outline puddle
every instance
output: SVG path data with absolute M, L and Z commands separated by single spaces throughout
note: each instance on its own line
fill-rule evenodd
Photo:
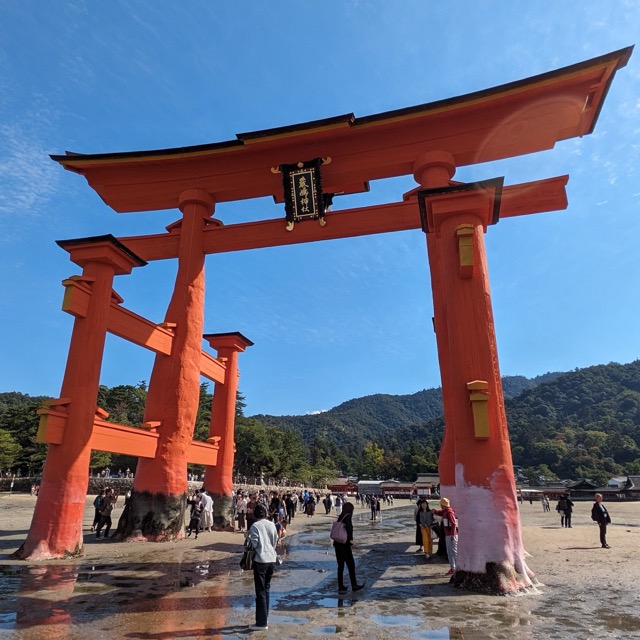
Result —
M 422 640 L 463 640 L 464 637 L 461 629 L 457 628 L 451 628 L 445 627 L 445 628 L 430 630 L 422 630 L 411 635 L 411 639 Z M 477 634 L 475 637 L 478 638 Z
M 620 613 L 600 610 L 595 611 L 595 618 L 601 618 L 605 623 L 606 628 L 625 632 L 636 631 L 640 631 L 640 618 L 634 615 Z
M 341 629 L 337 626 L 324 626 L 322 627 L 316 627 L 311 630 L 318 635 L 335 635 L 341 633 Z
M 316 605 L 320 607 L 331 608 L 338 608 L 351 607 L 353 603 L 349 600 L 338 598 L 323 598 L 316 601 Z
M 310 622 L 309 618 L 301 617 L 288 616 L 275 613 L 270 613 L 268 620 L 269 624 L 299 624 L 297 625 L 307 624 Z
M 620 638 L 640 637 L 636 591 L 609 588 L 608 601 L 600 589 L 551 582 L 542 595 L 513 598 L 493 598 L 452 589 L 445 581 L 443 567 L 416 561 L 413 542 L 412 506 L 387 515 L 383 521 L 370 522 L 368 512 L 356 513 L 358 532 L 354 549 L 358 577 L 368 585 L 362 593 L 337 596 L 336 559 L 328 537 L 329 519 L 309 519 L 310 530 L 285 540 L 285 564 L 275 572 L 271 589 L 271 614 L 269 619 L 281 640 L 339 635 L 354 638 L 369 637 L 420 640 L 529 640 L 536 638 L 582 640 L 586 637 Z M 91 640 L 107 637 L 160 640 L 200 637 L 251 638 L 248 626 L 253 622 L 255 607 L 252 572 L 240 573 L 236 555 L 222 556 L 204 551 L 192 558 L 170 553 L 135 557 L 135 562 L 117 558 L 108 564 L 72 563 L 0 566 L 0 637 L 32 633 L 44 638 L 54 624 L 71 636 Z M 423 628 L 440 624 L 447 625 L 436 629 Z M 564 602 L 560 612 L 556 603 Z
M 409 615 L 390 615 L 374 614 L 369 617 L 369 619 L 376 624 L 384 626 L 402 626 L 419 627 L 422 621 L 420 617 Z
M 0 613 L 0 629 L 13 629 L 16 624 L 17 614 L 14 612 L 10 612 L 8 613 Z

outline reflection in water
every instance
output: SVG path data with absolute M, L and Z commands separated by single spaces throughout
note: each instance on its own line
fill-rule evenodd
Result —
M 24 627 L 47 626 L 47 637 L 54 639 L 68 637 L 72 618 L 68 609 L 64 604 L 72 597 L 75 587 L 79 568 L 73 565 L 55 565 L 35 566 L 31 565 L 22 569 L 20 576 L 20 595 L 16 612 L 16 628 Z

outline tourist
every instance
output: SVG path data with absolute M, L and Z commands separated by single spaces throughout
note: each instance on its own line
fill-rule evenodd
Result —
M 118 495 L 111 487 L 106 489 L 100 513 L 100 519 L 96 529 L 96 539 L 100 539 L 102 528 L 105 527 L 104 539 L 108 539 L 112 523 L 111 515 L 117 501 Z
M 315 512 L 315 507 L 316 503 L 314 498 L 310 493 L 309 496 L 305 504 L 305 512 L 308 517 L 310 517 L 314 516 Z
M 277 520 L 280 508 L 282 505 L 282 501 L 279 493 L 274 491 L 275 492 L 271 492 L 271 497 L 268 510 L 269 516 L 271 520 L 275 523 Z
M 100 513 L 102 509 L 105 494 L 105 490 L 100 490 L 99 494 L 96 497 L 93 502 L 94 510 L 94 517 L 91 528 L 91 532 L 95 532 L 94 531 L 100 520 Z
M 197 539 L 200 528 L 200 524 L 203 508 L 203 504 L 201 498 L 201 494 L 195 492 L 191 499 L 187 500 L 187 504 L 190 505 L 190 520 L 187 529 L 187 537 L 191 536 L 192 532 L 195 532 L 195 539 Z
M 245 496 L 244 492 L 241 492 L 236 499 L 236 510 L 238 526 L 238 531 L 244 532 L 246 528 L 246 511 L 248 502 Z
M 607 542 L 606 537 L 607 525 L 611 523 L 611 519 L 605 506 L 602 504 L 603 498 L 601 494 L 597 493 L 595 496 L 595 502 L 592 508 L 591 518 L 598 524 L 600 532 L 600 539 L 601 547 L 604 548 L 609 549 L 610 547 Z
M 423 498 L 420 498 L 417 503 L 414 512 L 414 520 L 416 525 L 415 536 L 415 543 L 418 547 L 415 553 L 421 553 L 424 551 L 423 544 L 422 531 L 420 523 L 420 513 L 422 506 L 425 501 Z
M 434 514 L 442 517 L 442 521 L 444 528 L 445 539 L 450 568 L 446 575 L 453 575 L 456 571 L 458 532 L 457 521 L 455 516 L 455 512 L 451 506 L 448 498 L 441 498 L 440 503 L 442 509 L 438 510 L 433 510 Z
M 336 495 L 335 502 L 336 516 L 340 516 L 342 511 L 343 505 L 343 499 L 340 495 Z
M 259 504 L 258 501 L 258 496 L 257 492 L 253 492 L 249 494 L 249 500 L 247 504 L 246 511 L 246 528 L 248 532 L 251 527 L 256 520 L 254 513 L 254 511 Z
M 376 518 L 377 506 L 377 497 L 372 495 L 370 498 L 370 502 L 371 520 L 375 520 Z
M 560 499 L 556 508 L 556 510 L 560 512 L 561 518 L 561 526 L 564 526 L 566 528 L 572 528 L 571 522 L 572 516 L 572 511 L 574 504 L 569 498 L 568 494 L 564 494 Z
M 256 623 L 249 628 L 253 630 L 268 630 L 269 598 L 271 581 L 277 558 L 276 546 L 278 541 L 278 536 L 274 522 L 266 519 L 267 511 L 263 505 L 257 505 L 254 510 L 255 521 L 251 527 L 249 533 L 252 547 L 255 551 L 255 555 L 253 567 L 256 602 Z
M 292 520 L 295 516 L 295 507 L 296 503 L 289 492 L 285 497 L 285 505 L 287 517 L 287 522 L 290 524 Z
M 213 500 L 203 488 L 200 492 L 200 500 L 202 504 L 202 510 L 200 524 L 200 529 L 203 531 L 212 531 L 213 527 Z
M 433 512 L 430 508 L 427 500 L 426 499 L 422 501 L 418 514 L 418 519 L 421 532 L 421 545 L 424 549 L 425 557 L 430 558 L 433 552 L 432 545 L 432 526 L 434 523 L 434 516 Z
M 560 516 L 561 522 L 561 527 L 565 527 L 565 516 L 566 500 L 565 496 L 561 496 L 556 506 L 556 510 Z
M 333 542 L 337 563 L 338 593 L 342 595 L 348 593 L 344 583 L 344 566 L 346 565 L 348 570 L 352 591 L 355 592 L 360 590 L 366 585 L 357 583 L 355 565 L 352 551 L 353 539 L 353 529 L 352 516 L 354 509 L 354 504 L 347 502 L 343 505 L 341 514 L 337 519 L 344 524 L 347 534 L 347 539 L 345 543 Z

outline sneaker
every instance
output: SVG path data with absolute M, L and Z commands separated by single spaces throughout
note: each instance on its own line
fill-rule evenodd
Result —
M 346 588 L 347 587 L 340 587 L 338 590 L 338 594 L 341 595 L 343 595 L 347 593 L 348 592 Z
M 423 548 L 421 547 L 417 549 L 416 552 L 417 553 L 421 553 L 423 552 Z
M 603 543 L 602 548 L 610 549 L 611 548 L 608 544 L 604 544 Z
M 96 534 L 95 539 L 100 539 L 101 537 L 101 535 L 100 534 Z
M 352 589 L 353 592 L 356 592 L 363 589 L 365 585 L 364 583 L 360 585 L 355 585 Z
M 267 625 L 263 626 L 255 625 L 251 625 L 249 628 L 249 630 L 253 631 L 257 631 L 268 630 L 268 626 Z
M 455 573 L 453 569 L 450 569 L 445 575 L 445 576 L 449 576 L 454 574 Z

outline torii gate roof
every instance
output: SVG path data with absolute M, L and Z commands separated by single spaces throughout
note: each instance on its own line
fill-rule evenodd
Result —
M 369 180 L 412 174 L 415 160 L 423 153 L 434 150 L 449 151 L 455 158 L 458 167 L 551 149 L 559 141 L 592 133 L 615 72 L 627 64 L 634 47 L 628 47 L 593 59 L 529 78 L 461 96 L 360 118 L 350 114 L 299 124 L 237 135 L 235 140 L 180 148 L 85 155 L 69 152 L 51 157 L 67 169 L 85 176 L 89 184 L 109 206 L 119 213 L 177 208 L 180 193 L 194 187 L 206 190 L 219 202 L 269 196 L 282 201 L 282 178 L 270 168 L 318 157 L 330 157 L 332 161 L 322 168 L 323 190 L 327 193 L 352 193 L 367 190 Z

